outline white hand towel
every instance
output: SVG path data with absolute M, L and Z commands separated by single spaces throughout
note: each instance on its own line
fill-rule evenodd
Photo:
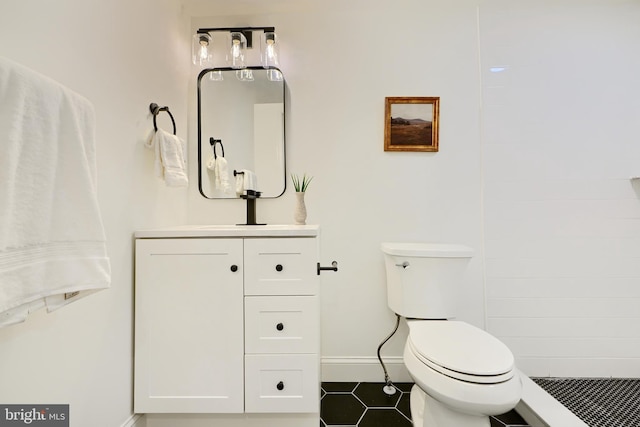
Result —
M 235 191 L 237 196 L 243 195 L 244 191 L 244 175 L 239 173 L 235 175 L 236 182 Z
M 188 179 L 186 171 L 186 163 L 184 155 L 185 147 L 185 143 L 178 137 L 162 129 L 158 129 L 152 136 L 151 142 L 146 145 L 150 148 L 155 147 L 155 171 L 157 176 L 163 178 L 167 186 L 180 187 L 188 186 Z
M 228 193 L 230 190 L 229 178 L 229 174 L 227 162 L 225 158 L 219 155 L 215 160 L 215 184 L 216 188 L 220 190 L 224 193 Z
M 208 160 L 206 165 L 208 170 L 215 172 L 215 159 L 213 155 L 212 154 Z
M 240 171 L 241 173 L 236 174 L 236 194 L 239 196 L 243 194 L 248 190 L 257 191 L 257 178 L 254 172 L 244 169 Z
M 217 158 L 212 155 L 208 160 L 206 166 L 210 174 L 213 174 L 213 187 L 218 190 L 226 194 L 230 193 L 231 187 L 229 181 L 229 177 L 228 164 L 225 158 L 219 155 L 218 154 Z
M 49 312 L 95 291 L 110 287 L 110 265 L 106 252 L 105 237 L 97 197 L 97 183 L 95 157 L 95 119 L 93 105 L 86 99 L 46 77 L 6 59 L 0 57 L 0 187 L 0 326 L 24 321 L 30 311 L 46 305 Z

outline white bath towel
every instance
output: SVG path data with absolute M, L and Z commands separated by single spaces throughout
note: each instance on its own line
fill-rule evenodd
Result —
M 97 290 L 107 288 L 110 283 L 110 266 L 106 251 L 105 237 L 96 194 L 95 142 L 94 137 L 95 118 L 93 107 L 88 100 L 46 77 L 6 59 L 0 57 L 0 189 L 0 326 L 24 321 L 30 311 L 45 306 L 52 311 Z
M 147 147 L 155 149 L 155 171 L 157 176 L 164 179 L 167 186 L 178 187 L 183 187 L 188 185 L 188 178 L 186 168 L 185 153 L 185 143 L 178 137 L 162 129 L 159 129 L 152 134 Z
M 236 173 L 236 194 L 239 196 L 243 194 L 248 190 L 258 191 L 257 188 L 257 178 L 254 172 L 245 169 L 240 171 L 241 173 Z

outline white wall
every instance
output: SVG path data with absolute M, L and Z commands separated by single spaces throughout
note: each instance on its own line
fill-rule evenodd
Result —
M 335 362 L 350 360 L 358 366 L 375 361 L 375 349 L 394 324 L 387 306 L 380 242 L 394 240 L 461 242 L 477 249 L 462 299 L 461 319 L 484 326 L 484 241 L 486 232 L 488 328 L 510 345 L 526 369 L 535 374 L 636 375 L 640 346 L 633 305 L 638 303 L 638 186 L 632 188 L 627 176 L 639 174 L 640 156 L 633 121 L 638 119 L 638 56 L 633 54 L 638 43 L 638 2 L 601 0 L 582 6 L 572 0 L 550 3 L 482 1 L 479 16 L 476 1 L 401 0 L 390 3 L 323 1 L 230 2 L 206 0 L 188 5 L 185 16 L 199 16 L 193 24 L 275 25 L 282 40 L 282 67 L 289 87 L 287 160 L 289 171 L 316 176 L 307 194 L 308 222 L 322 225 L 322 263 L 339 262 L 340 272 L 323 276 L 323 356 L 329 373 Z M 132 231 L 138 228 L 187 223 L 229 224 L 244 221 L 243 201 L 209 201 L 200 197 L 195 184 L 195 70 L 187 67 L 189 31 L 174 1 L 4 0 L 0 8 L 0 54 L 44 73 L 86 96 L 96 105 L 98 124 L 98 168 L 100 195 L 113 269 L 113 287 L 52 314 L 37 313 L 24 324 L 0 330 L 0 402 L 50 402 L 71 404 L 74 426 L 119 426 L 131 413 L 132 301 Z M 440 153 L 384 153 L 382 140 L 384 96 L 441 96 Z M 148 103 L 169 105 L 177 120 L 179 135 L 189 137 L 192 184 L 188 191 L 167 189 L 152 176 L 152 157 L 141 145 L 151 126 Z M 292 223 L 294 200 L 291 187 L 282 198 L 258 201 L 258 219 L 270 223 Z M 485 69 L 493 63 L 510 67 L 512 81 L 495 83 Z M 356 369 L 337 379 L 382 379 L 382 371 L 373 363 L 373 369 Z M 405 328 L 383 354 L 400 357 Z
M 0 5 L 0 54 L 50 77 L 85 96 L 95 105 L 97 119 L 97 151 L 99 198 L 104 220 L 112 269 L 112 288 L 81 300 L 51 314 L 40 312 L 33 314 L 25 323 L 0 330 L 0 403 L 51 403 L 70 404 L 71 426 L 113 427 L 122 425 L 132 412 L 132 232 L 137 228 L 182 223 L 186 215 L 186 190 L 165 188 L 153 175 L 152 153 L 142 146 L 153 124 L 148 109 L 151 102 L 170 106 L 177 122 L 179 134 L 186 139 L 188 32 L 178 2 L 171 0 L 124 0 L 94 1 L 76 0 L 44 1 L 3 0 Z M 171 126 L 167 116 L 157 119 L 160 126 Z
M 479 88 L 477 48 L 477 13 L 473 2 L 401 1 L 392 4 L 376 2 L 315 2 L 283 4 L 279 2 L 259 15 L 228 2 L 194 9 L 194 28 L 238 25 L 275 26 L 281 41 L 281 65 L 289 91 L 287 111 L 287 167 L 290 172 L 315 176 L 306 196 L 308 222 L 322 227 L 321 256 L 325 265 L 338 260 L 340 272 L 322 274 L 322 332 L 323 378 L 338 380 L 353 378 L 383 381 L 384 377 L 376 358 L 377 346 L 393 327 L 395 318 L 387 307 L 383 260 L 379 247 L 383 241 L 428 241 L 464 243 L 476 249 L 477 255 L 472 262 L 470 279 L 463 291 L 460 317 L 482 327 L 484 319 L 482 269 L 479 118 Z M 386 96 L 441 96 L 440 153 L 383 152 L 384 101 Z M 244 221 L 244 202 L 239 200 L 204 200 L 193 187 L 190 191 L 189 221 L 193 223 L 236 223 Z M 290 182 L 283 198 L 257 201 L 257 213 L 259 222 L 293 224 L 294 196 Z M 383 352 L 400 363 L 405 327 Z M 195 142 L 195 77 L 191 92 L 191 140 Z M 341 371 L 340 362 L 357 364 Z M 266 4 L 256 4 L 255 9 L 267 8 Z M 203 18 L 207 13 L 216 17 Z
M 627 178 L 640 174 L 640 151 L 633 125 L 638 119 L 638 57 L 633 52 L 639 41 L 638 2 L 601 0 L 549 2 L 486 0 L 459 2 L 406 0 L 389 4 L 323 2 L 323 6 L 283 0 L 272 5 L 222 2 L 209 7 L 193 0 L 194 26 L 237 25 L 275 25 L 282 42 L 282 67 L 290 90 L 287 145 L 289 171 L 316 176 L 307 195 L 309 222 L 322 225 L 322 262 L 339 261 L 340 273 L 323 276 L 323 355 L 325 379 L 381 379 L 374 358 L 376 346 L 392 327 L 393 317 L 386 306 L 380 242 L 391 240 L 423 240 L 465 243 L 478 250 L 462 299 L 461 319 L 486 327 L 510 345 L 523 369 L 534 375 L 639 376 L 640 332 L 637 327 L 640 183 L 633 187 Z M 441 96 L 441 150 L 438 154 L 382 152 L 384 96 Z M 190 191 L 189 222 L 242 222 L 245 209 L 240 201 L 205 201 Z M 258 219 L 272 223 L 291 223 L 293 200 L 291 187 L 282 199 L 258 201 Z M 405 328 L 384 353 L 399 360 Z M 372 370 L 336 369 L 338 361 L 352 364 L 374 362 Z M 488 72 L 494 66 L 508 67 L 505 73 Z
M 515 6 L 494 2 L 480 11 L 483 99 L 483 172 L 484 176 L 488 329 L 512 348 L 522 369 L 535 376 L 640 376 L 640 192 L 640 183 L 632 184 L 629 177 L 640 175 L 640 143 L 637 126 L 640 119 L 640 58 L 637 54 L 640 37 L 640 4 L 636 1 L 541 2 L 528 0 Z M 490 67 L 506 67 L 502 72 L 491 72 Z

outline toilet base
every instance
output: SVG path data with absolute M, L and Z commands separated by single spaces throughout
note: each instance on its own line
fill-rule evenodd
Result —
M 410 396 L 410 404 L 413 426 L 416 427 L 490 427 L 490 420 L 488 416 L 478 416 L 457 412 L 436 400 L 427 394 L 415 384 L 412 388 Z

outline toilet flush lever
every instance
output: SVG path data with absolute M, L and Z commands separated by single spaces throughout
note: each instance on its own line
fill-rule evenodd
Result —
M 400 264 L 395 264 L 396 266 L 401 267 L 404 269 L 406 269 L 410 267 L 410 263 L 407 261 L 405 261 Z

